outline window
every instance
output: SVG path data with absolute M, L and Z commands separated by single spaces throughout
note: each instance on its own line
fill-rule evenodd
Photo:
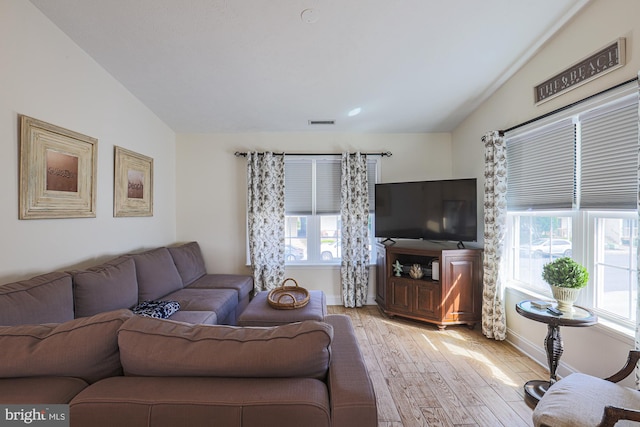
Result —
M 286 156 L 285 161 L 285 256 L 287 264 L 338 264 L 341 258 L 340 249 L 340 207 L 341 161 L 340 156 Z M 373 248 L 374 194 L 379 158 L 371 155 L 368 159 L 368 178 L 370 209 L 369 225 L 371 248 Z M 372 253 L 371 259 L 375 259 Z
M 595 285 L 593 293 L 587 293 L 587 303 L 601 312 L 607 313 L 609 318 L 634 327 L 636 315 L 637 287 L 637 218 L 635 214 L 627 215 L 622 214 L 614 215 L 603 213 L 596 213 L 590 216 L 595 237 L 595 242 L 592 279 Z
M 548 286 L 542 278 L 542 266 L 553 258 L 573 255 L 572 238 L 572 217 L 555 215 L 527 213 L 529 214 L 512 215 L 508 216 L 513 221 L 512 230 L 514 229 L 512 263 L 513 278 L 519 282 L 524 283 L 540 293 L 546 293 Z
M 637 295 L 637 269 L 638 219 L 637 206 L 638 110 L 637 83 L 619 90 L 618 94 L 595 99 L 588 105 L 581 105 L 507 135 L 508 188 L 507 192 L 508 218 L 507 260 L 509 281 L 537 293 L 551 297 L 549 286 L 541 277 L 543 265 L 556 257 L 569 256 L 587 267 L 590 274 L 589 285 L 581 292 L 579 303 L 593 308 L 601 317 L 626 326 L 634 326 Z

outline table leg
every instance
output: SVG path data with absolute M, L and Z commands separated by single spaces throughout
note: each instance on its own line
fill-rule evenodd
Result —
M 563 343 L 560 334 L 559 326 L 549 324 L 547 335 L 544 340 L 549 365 L 550 377 L 549 381 L 539 380 L 532 380 L 527 382 L 524 387 L 526 403 L 532 408 L 536 406 L 539 401 L 544 395 L 551 385 L 557 381 L 556 373 L 560 358 L 563 352 Z
M 557 370 L 560 358 L 563 352 L 563 342 L 560 333 L 559 326 L 548 324 L 548 333 L 545 339 L 545 343 L 550 373 L 550 385 L 554 384 L 557 380 L 556 371 Z

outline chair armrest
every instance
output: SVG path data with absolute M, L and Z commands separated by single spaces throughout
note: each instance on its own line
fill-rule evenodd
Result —
M 636 367 L 637 364 L 640 359 L 640 351 L 636 350 L 631 350 L 628 357 L 627 361 L 625 365 L 621 370 L 609 377 L 604 380 L 616 383 L 622 380 L 632 373 Z
M 631 409 L 622 408 L 611 406 L 606 406 L 604 412 L 602 420 L 598 427 L 613 427 L 620 420 L 627 420 L 640 422 L 640 411 Z

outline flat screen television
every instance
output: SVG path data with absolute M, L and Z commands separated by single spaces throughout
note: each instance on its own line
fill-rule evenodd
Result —
M 476 178 L 463 179 L 375 184 L 375 237 L 387 239 L 418 239 L 442 241 L 477 241 L 477 201 Z

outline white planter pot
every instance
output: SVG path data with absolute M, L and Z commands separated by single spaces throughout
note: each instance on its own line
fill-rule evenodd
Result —
M 572 313 L 574 311 L 573 304 L 577 300 L 580 290 L 579 288 L 567 288 L 555 286 L 551 286 L 554 299 L 556 300 L 558 304 L 557 307 L 560 311 L 568 313 Z

